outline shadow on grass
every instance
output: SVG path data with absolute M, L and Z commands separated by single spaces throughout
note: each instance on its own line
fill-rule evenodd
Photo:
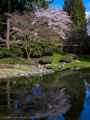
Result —
M 78 54 L 78 60 L 83 61 L 85 61 L 90 62 L 90 55 Z
M 82 54 L 76 54 L 78 56 L 78 60 L 83 61 L 85 61 L 90 62 L 90 55 Z M 59 53 L 63 56 L 67 54 L 74 54 L 76 53 Z

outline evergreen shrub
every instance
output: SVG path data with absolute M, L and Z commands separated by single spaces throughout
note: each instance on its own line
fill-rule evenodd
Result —
M 77 59 L 79 57 L 75 54 L 73 54 L 69 53 L 71 54 L 66 54 L 66 56 L 69 56 L 73 58 L 73 59 Z
M 0 47 L 0 58 L 8 58 L 11 57 L 9 58 L 13 57 L 11 58 L 18 57 L 23 57 L 23 53 L 24 54 L 21 48 L 17 48 L 12 46 L 10 48 L 2 47 Z
M 71 56 L 65 56 L 61 58 L 60 62 L 62 62 L 71 63 L 73 59 Z
M 42 64 L 51 64 L 53 61 L 54 60 L 50 57 L 44 57 L 39 61 L 41 65 Z
M 0 59 L 0 64 L 31 64 L 29 65 L 34 64 L 32 62 L 20 57 L 15 57 L 17 58 L 4 58 Z

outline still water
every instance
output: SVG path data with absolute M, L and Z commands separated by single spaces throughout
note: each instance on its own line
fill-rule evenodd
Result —
M 64 70 L 61 72 L 56 72 L 50 75 L 46 75 L 42 77 L 32 77 L 28 78 L 24 77 L 19 78 L 5 79 L 0 80 L 0 120 L 90 120 L 90 68 L 84 68 L 86 69 L 74 70 L 69 70 L 71 69 Z

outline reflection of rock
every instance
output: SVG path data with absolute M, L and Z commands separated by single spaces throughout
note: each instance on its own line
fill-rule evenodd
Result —
M 80 69 L 80 67 L 76 65 L 73 67 L 78 70 Z
M 66 69 L 62 71 L 60 75 L 62 76 L 63 75 L 71 75 L 72 73 L 72 75 L 77 73 L 78 72 L 70 69 Z

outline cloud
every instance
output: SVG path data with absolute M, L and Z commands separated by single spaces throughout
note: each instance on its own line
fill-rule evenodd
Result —
M 90 11 L 87 11 L 86 14 L 86 18 L 88 18 L 90 14 Z

